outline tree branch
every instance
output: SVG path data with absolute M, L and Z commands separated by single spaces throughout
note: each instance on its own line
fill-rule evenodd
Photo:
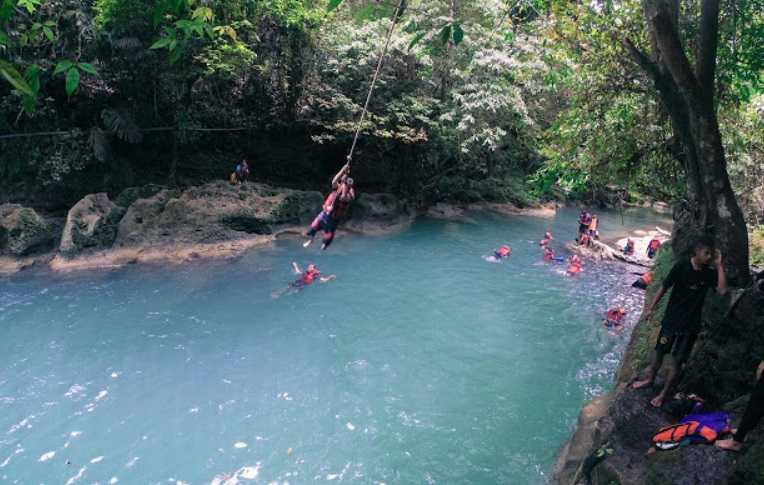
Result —
M 697 77 L 704 102 L 712 102 L 714 93 L 714 84 L 717 48 L 718 44 L 719 16 L 719 0 L 703 0 L 702 5 L 702 11 L 698 37 L 698 48 L 696 61 L 697 71 Z
M 676 84 L 688 97 L 686 101 L 690 104 L 699 102 L 701 97 L 699 86 L 683 48 L 672 16 L 674 11 L 670 4 L 672 0 L 645 0 L 649 7 L 645 9 L 649 28 L 654 31 L 660 55 L 661 63 L 668 71 Z

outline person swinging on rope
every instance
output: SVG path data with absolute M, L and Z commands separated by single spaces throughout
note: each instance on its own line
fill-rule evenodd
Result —
M 349 177 L 350 166 L 347 162 L 334 177 L 332 181 L 332 192 L 328 195 L 323 204 L 321 211 L 311 224 L 309 230 L 305 233 L 309 239 L 303 243 L 303 247 L 308 247 L 319 230 L 322 230 L 324 234 L 322 248 L 323 251 L 330 245 L 334 238 L 337 226 L 341 222 L 346 218 L 350 204 L 356 198 L 356 193 L 353 179 Z

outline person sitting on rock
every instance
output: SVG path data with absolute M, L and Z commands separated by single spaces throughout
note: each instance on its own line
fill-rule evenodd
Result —
M 647 248 L 646 253 L 649 259 L 655 258 L 654 257 L 658 250 L 661 246 L 661 242 L 656 238 L 658 237 L 653 237 L 648 244 Z
M 321 211 L 311 224 L 309 230 L 305 233 L 309 239 L 303 243 L 303 247 L 308 247 L 319 230 L 323 230 L 324 236 L 322 250 L 325 250 L 330 245 L 334 238 L 337 226 L 347 215 L 350 202 L 355 199 L 356 194 L 353 179 L 347 176 L 351 167 L 346 163 L 335 176 L 332 181 L 332 192 L 328 195 L 323 204 Z
M 579 245 L 586 246 L 588 247 L 591 243 L 590 237 L 587 233 L 583 233 L 579 235 Z
M 722 449 L 730 451 L 741 451 L 746 436 L 760 421 L 764 413 L 764 359 L 759 364 L 756 373 L 756 383 L 744 412 L 744 414 L 739 426 L 734 432 L 733 438 L 729 439 L 716 441 L 716 446 Z
M 624 255 L 628 255 L 629 256 L 634 255 L 635 249 L 635 245 L 634 241 L 630 238 L 628 238 L 623 250 Z
M 719 250 L 714 250 L 714 243 L 710 238 L 702 237 L 697 240 L 693 246 L 692 257 L 676 262 L 666 277 L 645 313 L 645 320 L 650 320 L 657 305 L 667 291 L 673 287 L 661 325 L 661 329 L 655 346 L 655 353 L 644 379 L 634 382 L 631 388 L 638 389 L 651 386 L 666 356 L 670 359 L 671 364 L 664 386 L 658 395 L 651 400 L 653 407 L 660 407 L 671 388 L 679 376 L 683 367 L 690 355 L 696 338 L 700 330 L 701 314 L 704 299 L 709 288 L 715 287 L 716 292 L 723 295 L 728 291 L 726 275 L 722 262 L 722 256 Z M 711 264 L 716 268 L 710 269 Z

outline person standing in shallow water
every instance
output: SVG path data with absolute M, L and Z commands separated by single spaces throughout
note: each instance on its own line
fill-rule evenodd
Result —
M 759 365 L 756 372 L 756 384 L 750 398 L 742 419 L 738 428 L 735 432 L 733 438 L 729 439 L 716 441 L 716 446 L 722 449 L 730 451 L 740 451 L 746 436 L 759 422 L 764 414 L 764 360 L 762 360 Z
M 660 407 L 670 389 L 678 378 L 685 363 L 689 357 L 700 328 L 702 306 L 708 289 L 714 286 L 718 294 L 724 294 L 728 291 L 725 271 L 722 262 L 722 256 L 719 250 L 714 250 L 713 241 L 704 237 L 697 240 L 693 247 L 693 254 L 688 260 L 678 261 L 663 282 L 646 312 L 645 319 L 650 320 L 657 305 L 667 291 L 673 287 L 662 323 L 655 349 L 655 354 L 644 379 L 634 382 L 631 387 L 638 390 L 652 385 L 656 375 L 662 364 L 665 357 L 669 356 L 671 365 L 664 386 L 658 395 L 651 400 L 653 407 Z M 712 264 L 716 270 L 711 269 Z

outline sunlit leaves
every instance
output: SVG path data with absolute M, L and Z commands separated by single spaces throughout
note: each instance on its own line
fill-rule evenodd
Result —
M 330 0 L 327 6 L 327 11 L 330 12 L 338 8 L 339 6 L 342 2 L 342 0 Z
M 30 96 L 34 96 L 34 92 L 27 82 L 16 69 L 15 67 L 8 62 L 0 59 L 0 75 L 8 81 L 15 89 L 24 94 Z

